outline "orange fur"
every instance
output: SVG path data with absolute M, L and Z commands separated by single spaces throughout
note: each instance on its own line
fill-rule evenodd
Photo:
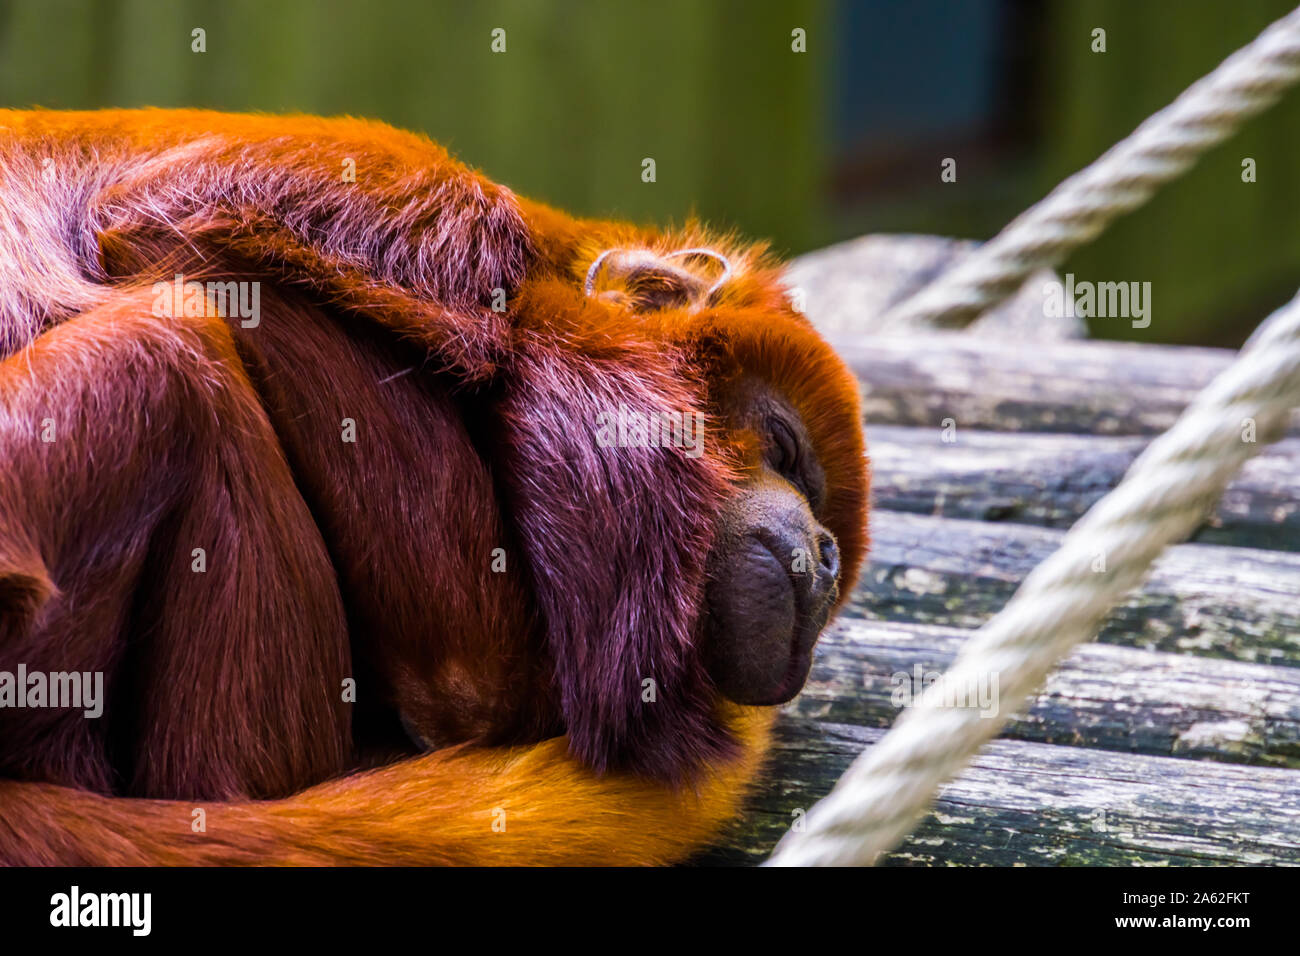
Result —
M 736 814 L 765 750 L 773 713 L 753 707 L 732 716 L 744 746 L 738 759 L 716 767 L 696 788 L 682 790 L 624 776 L 598 777 L 569 757 L 562 737 L 527 747 L 492 749 L 456 748 L 414 758 L 383 768 L 331 781 L 282 800 L 214 805 L 173 801 L 113 798 L 50 785 L 0 781 L 0 860 L 31 865 L 538 865 L 656 865 L 680 861 L 713 840 Z M 206 832 L 192 832 L 195 808 L 207 809 Z
M 0 711 L 0 787 L 0 862 L 27 864 L 653 864 L 680 860 L 709 841 L 735 812 L 765 753 L 772 713 L 724 704 L 702 677 L 693 638 L 714 512 L 756 457 L 755 437 L 714 428 L 707 460 L 621 450 L 596 458 L 582 426 L 609 404 L 705 411 L 742 374 L 773 382 L 802 414 L 828 480 L 825 523 L 840 541 L 846 595 L 866 549 L 867 476 L 854 378 L 785 298 L 776 264 L 761 249 L 692 225 L 668 232 L 574 217 L 516 196 L 456 162 L 429 140 L 373 122 L 162 110 L 75 113 L 0 111 L 0 458 L 0 668 L 16 661 L 108 672 L 135 738 L 120 780 L 121 742 L 81 719 Z M 661 255 L 704 244 L 727 256 L 735 273 L 710 304 L 644 313 L 584 294 L 581 280 L 600 251 L 623 246 Z M 151 317 L 145 288 L 172 273 L 265 281 L 263 326 Z M 362 672 L 378 708 L 399 708 L 436 751 L 341 777 L 376 757 L 358 752 L 336 695 L 340 676 Z M 360 407 L 369 443 L 355 460 L 323 440 Z M 194 542 L 233 554 L 218 576 L 181 573 Z M 52 413 L 73 441 L 41 447 L 36 423 Z M 635 692 L 646 673 L 658 679 L 664 703 L 647 710 Z M 491 549 L 507 545 L 510 573 L 484 574 Z M 356 160 L 356 182 L 340 180 L 341 160 Z M 195 807 L 206 810 L 206 831 L 191 830 Z M 508 292 L 507 312 L 490 307 L 498 288 Z

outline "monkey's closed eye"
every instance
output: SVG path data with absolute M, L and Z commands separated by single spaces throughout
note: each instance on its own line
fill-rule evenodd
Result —
M 767 427 L 771 442 L 772 466 L 785 477 L 797 483 L 800 455 L 799 441 L 790 426 L 778 417 L 772 416 L 767 421 Z

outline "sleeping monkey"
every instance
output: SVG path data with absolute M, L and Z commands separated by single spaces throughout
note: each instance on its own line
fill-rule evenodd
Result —
M 866 548 L 867 473 L 854 377 L 786 298 L 776 265 L 761 250 L 692 226 L 669 232 L 567 216 L 483 179 L 424 138 L 365 121 L 154 110 L 80 113 L 0 111 L 0 673 L 103 675 L 103 715 L 66 707 L 0 707 L 0 862 L 28 864 L 367 863 L 664 863 L 704 845 L 733 813 L 760 764 L 772 711 L 803 687 L 817 636 L 852 584 Z

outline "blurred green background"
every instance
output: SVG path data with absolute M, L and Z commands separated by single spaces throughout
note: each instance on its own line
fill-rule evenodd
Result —
M 1292 5 L 1282 0 L 1063 0 L 1054 4 L 1029 0 L 657 0 L 647 3 L 582 0 L 411 0 L 0 0 L 0 105 L 76 108 L 148 105 L 366 115 L 428 133 L 466 161 L 523 193 L 580 213 L 665 223 L 696 213 L 716 225 L 771 239 L 779 252 L 794 254 L 867 232 L 900 231 L 986 238 L 1064 176 L 1090 161 Z M 1150 329 L 1134 330 L 1127 321 L 1096 320 L 1093 335 L 1234 346 L 1300 283 L 1300 186 L 1296 156 L 1300 95 L 1293 95 L 1062 267 L 1084 281 L 1152 281 L 1154 316 Z M 940 182 L 940 161 L 949 156 L 958 162 L 957 183 Z M 1242 158 L 1256 159 L 1258 182 L 1241 182 Z M 206 53 L 190 52 L 193 28 L 206 30 Z M 641 182 L 641 162 L 656 159 L 657 182 Z M 1092 52 L 1092 30 L 1106 30 L 1106 53 Z M 506 29 L 506 52 L 493 53 L 491 32 Z M 795 28 L 806 31 L 806 53 L 791 50 Z

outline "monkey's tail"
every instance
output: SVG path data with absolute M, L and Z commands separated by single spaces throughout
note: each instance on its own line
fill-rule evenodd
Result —
M 282 800 L 237 803 L 119 798 L 48 784 L 0 780 L 0 864 L 19 865 L 650 865 L 679 861 L 708 843 L 735 813 L 766 748 L 773 712 L 746 708 L 732 718 L 741 753 L 690 788 L 676 789 L 636 778 L 595 775 L 568 756 L 563 737 L 524 747 L 494 749 L 452 748 L 328 782 Z

